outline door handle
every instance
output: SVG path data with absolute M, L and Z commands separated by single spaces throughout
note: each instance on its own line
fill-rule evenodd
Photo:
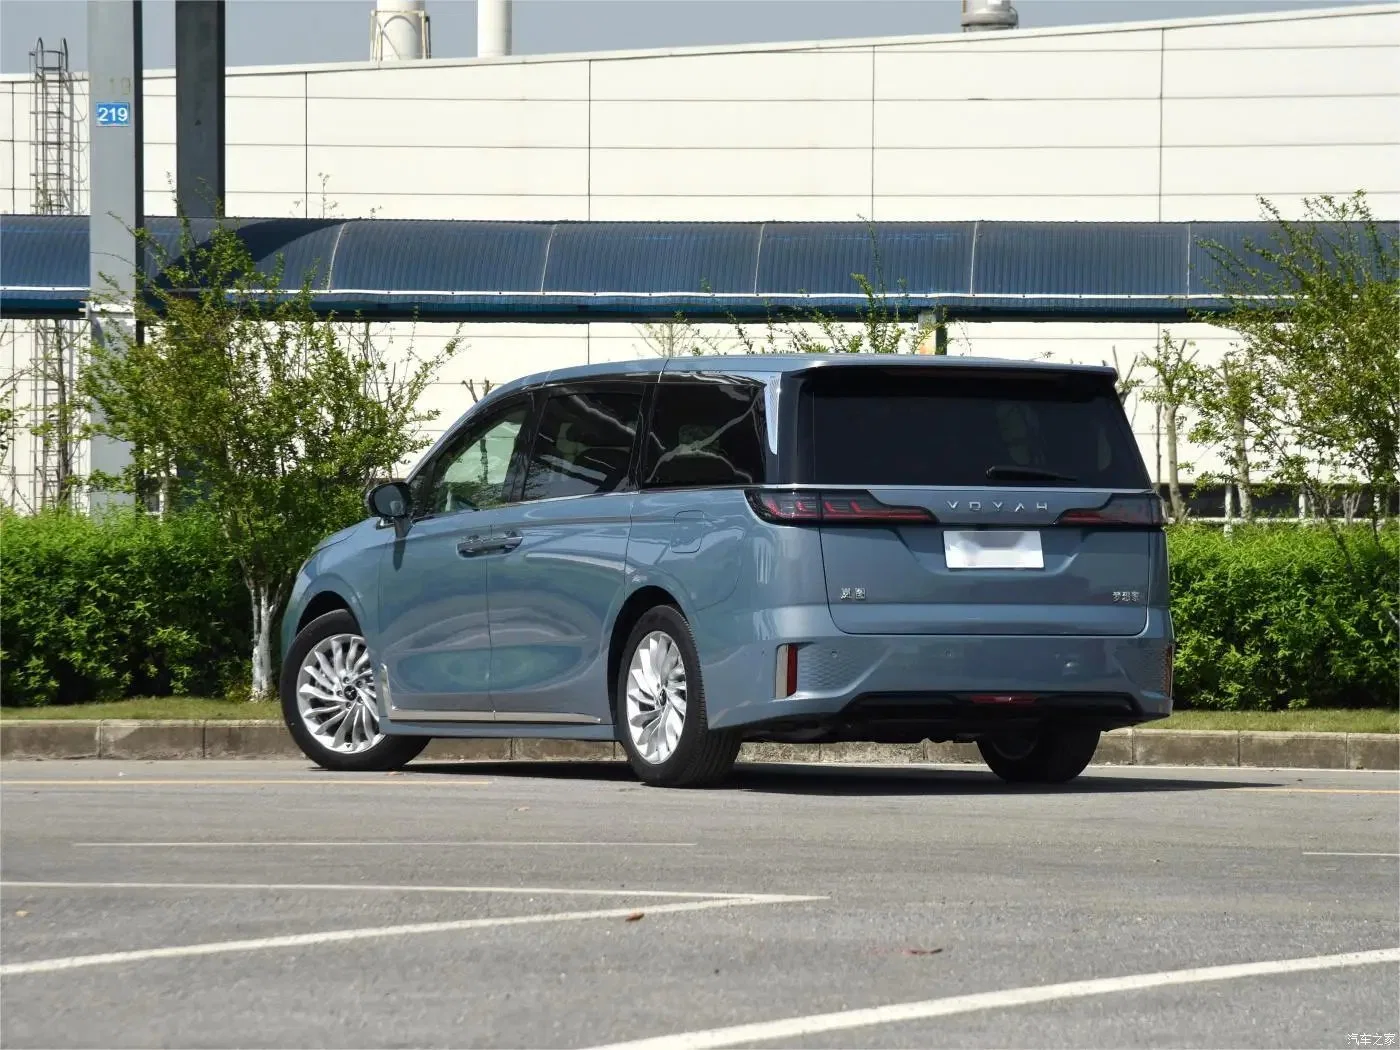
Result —
M 518 547 L 524 539 L 520 533 L 507 533 L 482 536 L 478 535 L 465 538 L 457 543 L 457 552 L 464 557 L 472 557 L 480 554 L 512 551 Z

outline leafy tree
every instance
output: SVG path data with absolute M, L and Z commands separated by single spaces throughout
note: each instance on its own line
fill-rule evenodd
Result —
M 1197 370 L 1195 363 L 1197 352 L 1191 341 L 1173 339 L 1169 331 L 1164 330 L 1152 352 L 1140 358 L 1150 373 L 1151 382 L 1143 388 L 1142 398 L 1158 406 L 1161 413 L 1161 427 L 1166 440 L 1168 491 L 1172 520 L 1179 522 L 1185 519 L 1187 511 L 1180 484 L 1181 464 L 1179 450 L 1183 422 L 1182 414 L 1189 400 Z
M 1227 444 L 1238 474 L 1255 454 L 1274 479 L 1300 488 L 1320 512 L 1328 508 L 1333 484 L 1339 482 L 1368 487 L 1376 498 L 1369 507 L 1374 531 L 1383 505 L 1388 508 L 1400 483 L 1400 365 L 1396 339 L 1400 332 L 1400 277 L 1396 243 L 1374 218 L 1363 192 L 1343 199 L 1326 196 L 1306 199 L 1302 220 L 1286 220 L 1270 201 L 1260 200 L 1272 228 L 1270 239 L 1233 251 L 1218 244 L 1207 246 L 1217 269 L 1213 281 L 1229 308 L 1203 319 L 1239 334 L 1239 350 L 1203 384 L 1201 434 Z
M 715 351 L 711 340 L 705 338 L 698 327 L 688 322 L 679 312 L 674 318 L 665 321 L 646 323 L 637 326 L 638 331 L 649 350 L 659 357 L 667 358 L 690 355 L 695 356 Z
M 7 467 L 15 433 L 21 417 L 20 409 L 15 405 L 14 398 L 18 385 L 27 374 L 24 370 L 16 370 L 0 378 L 0 469 Z
M 1253 518 L 1253 496 L 1256 479 L 1277 473 L 1271 452 L 1291 448 L 1293 439 L 1278 429 L 1277 417 L 1265 399 L 1277 399 L 1279 393 L 1266 387 L 1249 347 L 1227 351 L 1216 366 L 1195 367 L 1186 378 L 1187 400 L 1198 416 L 1190 432 L 1191 439 L 1198 444 L 1214 447 L 1226 466 L 1225 484 L 1234 486 L 1239 498 L 1240 517 L 1247 521 Z M 1198 484 L 1212 480 L 1207 473 L 1197 477 Z
M 165 253 L 150 236 L 139 236 L 161 276 L 137 278 L 136 319 L 145 339 L 126 337 L 120 346 L 94 346 L 82 385 L 101 414 L 100 430 L 132 446 L 132 466 L 123 478 L 93 478 L 94 484 L 134 491 L 151 478 L 159 482 L 175 506 L 196 502 L 215 517 L 250 595 L 253 628 L 252 694 L 260 698 L 274 691 L 273 628 L 297 568 L 319 539 L 361 518 L 364 486 L 427 444 L 419 425 L 434 416 L 414 407 L 456 345 L 455 339 L 426 360 L 408 352 L 403 365 L 391 365 L 365 329 L 314 316 L 309 274 L 284 284 L 281 263 L 263 273 L 236 232 L 221 222 L 206 242 L 197 242 L 186 225 L 176 253 Z
M 864 274 L 854 273 L 851 278 L 867 300 L 857 322 L 844 322 L 819 309 L 804 311 L 786 310 L 766 319 L 760 336 L 756 339 L 750 328 L 738 319 L 731 318 L 737 341 L 745 353 L 868 353 L 883 354 L 914 353 L 938 331 L 939 323 L 927 318 L 922 319 L 908 305 L 906 296 L 889 296 L 879 273 L 877 255 L 877 278 L 873 281 Z

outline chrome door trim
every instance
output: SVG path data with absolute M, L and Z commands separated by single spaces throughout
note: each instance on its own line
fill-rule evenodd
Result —
M 427 710 L 404 709 L 390 706 L 388 712 L 390 719 L 417 722 L 491 722 L 543 724 L 601 724 L 601 719 L 590 715 L 570 713 Z
M 391 719 L 420 722 L 490 722 L 495 720 L 494 712 L 488 711 L 419 710 L 399 708 L 391 705 L 388 710 L 388 715 Z
M 497 711 L 495 717 L 496 722 L 517 723 L 601 724 L 601 719 L 590 715 L 574 713 L 532 712 L 519 712 Z

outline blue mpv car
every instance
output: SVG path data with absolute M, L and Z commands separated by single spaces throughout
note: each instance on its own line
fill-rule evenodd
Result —
M 324 541 L 300 570 L 285 618 L 281 694 L 286 722 L 304 753 L 325 768 L 378 770 L 406 764 L 434 737 L 541 737 L 620 742 L 644 782 L 677 786 L 711 783 L 728 773 L 743 741 L 976 741 L 988 766 L 1008 781 L 1064 782 L 1081 773 L 1104 730 L 1169 715 L 1173 650 L 1163 518 L 1108 368 L 938 357 L 792 355 L 673 359 L 566 369 L 529 377 L 492 391 L 439 440 L 408 479 L 380 484 L 366 495 L 371 518 Z

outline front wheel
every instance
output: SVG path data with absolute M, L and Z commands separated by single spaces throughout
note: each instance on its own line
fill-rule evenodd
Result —
M 620 737 L 634 772 L 647 784 L 676 787 L 699 787 L 718 782 L 728 774 L 736 760 L 741 742 L 738 734 L 709 729 L 699 658 L 688 623 L 675 607 L 661 606 L 644 613 L 628 639 L 615 690 L 615 715 Z
M 992 771 L 1004 780 L 1013 783 L 1064 783 L 1078 776 L 1089 764 L 1097 747 L 1101 731 L 1094 729 L 1055 729 L 1046 727 L 1032 733 L 994 736 L 977 740 L 977 744 L 983 758 Z
M 280 690 L 284 719 L 295 742 L 309 759 L 326 769 L 341 771 L 380 771 L 397 769 L 413 759 L 425 748 L 430 738 L 385 735 L 380 729 L 373 669 L 367 645 L 352 614 L 341 609 L 316 618 L 297 635 L 284 661 Z

